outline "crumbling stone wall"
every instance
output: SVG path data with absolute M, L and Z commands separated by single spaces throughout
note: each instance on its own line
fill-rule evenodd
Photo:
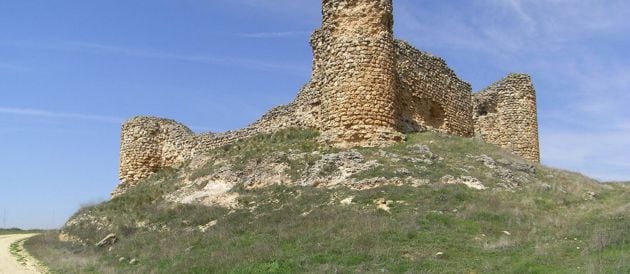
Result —
M 540 162 L 536 99 L 535 90 L 529 75 L 523 74 L 510 74 L 505 78 L 495 83 L 484 90 L 473 95 L 474 107 L 473 115 L 475 130 L 475 135 L 487 142 L 509 149 L 529 160 L 536 162 Z
M 163 167 L 171 166 L 176 163 L 191 158 L 193 149 L 197 144 L 193 132 L 185 126 L 173 120 L 150 117 L 135 117 L 124 124 L 122 128 L 119 173 L 122 187 L 128 187 L 133 185 L 139 180 L 144 178 Z
M 404 41 L 397 40 L 395 48 L 397 69 L 396 70 L 400 97 L 397 106 L 401 109 L 399 121 L 403 132 L 415 132 L 430 129 L 461 136 L 472 136 L 474 130 L 472 119 L 471 86 L 457 77 L 453 70 L 449 68 L 444 60 L 416 49 Z
M 322 27 L 310 35 L 314 58 L 311 79 L 300 91 L 296 99 L 288 105 L 276 107 L 248 127 L 219 134 L 209 133 L 197 135 L 183 125 L 172 120 L 150 117 L 137 117 L 125 123 L 122 130 L 120 169 L 120 184 L 114 194 L 122 193 L 128 187 L 159 169 L 189 159 L 202 152 L 217 148 L 260 133 L 268 133 L 287 128 L 308 128 L 322 131 L 322 140 L 341 146 L 378 146 L 403 139 L 405 133 L 429 130 L 463 136 L 477 136 L 488 142 L 508 148 L 532 161 L 539 161 L 539 153 L 535 93 L 529 75 L 513 74 L 478 94 L 472 95 L 470 85 L 457 77 L 442 59 L 416 49 L 404 41 L 394 40 L 393 29 L 392 0 L 322 0 Z
M 221 147 L 260 133 L 268 133 L 282 128 L 301 127 L 295 122 L 299 119 L 291 119 L 296 108 L 292 105 L 275 108 L 255 123 L 243 129 L 218 134 L 212 133 L 205 133 L 197 135 L 184 125 L 173 120 L 154 117 L 136 117 L 124 123 L 122 127 L 119 172 L 120 183 L 112 193 L 113 196 L 123 193 L 127 188 L 132 186 L 140 180 L 145 178 L 162 168 L 169 167 L 189 159 L 200 153 Z
M 317 122 L 319 115 L 319 93 L 313 88 L 313 84 L 308 84 L 300 93 L 296 100 L 289 105 L 276 107 L 267 113 L 252 125 L 242 129 L 220 133 L 205 133 L 196 135 L 184 125 L 173 120 L 154 117 L 138 116 L 124 123 L 122 127 L 119 172 L 120 183 L 112 193 L 112 197 L 120 194 L 140 180 L 145 178 L 162 168 L 169 167 L 189 159 L 201 153 L 224 146 L 257 134 L 268 133 L 287 128 L 317 128 Z

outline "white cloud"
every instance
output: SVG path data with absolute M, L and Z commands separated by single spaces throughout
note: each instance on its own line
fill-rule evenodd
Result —
M 630 180 L 630 110 L 627 106 L 630 101 L 630 80 L 627 76 L 630 72 L 630 64 L 624 64 L 622 60 L 607 61 L 593 56 L 581 56 L 577 62 L 570 57 L 565 60 L 552 60 L 545 64 L 538 62 L 530 68 L 539 74 L 538 80 L 548 89 L 538 89 L 539 98 L 548 98 L 544 108 L 539 108 L 541 123 L 541 141 L 543 158 L 545 162 L 555 166 L 579 171 L 602 180 Z M 553 89 L 553 84 L 559 84 L 563 88 Z
M 593 132 L 570 129 L 558 130 L 551 129 L 541 135 L 543 160 L 545 164 L 580 171 L 586 174 L 605 181 L 618 180 L 629 180 L 628 171 L 630 168 L 630 129 L 618 129 L 606 131 Z
M 630 2 L 617 0 L 608 1 L 604 4 L 599 0 L 497 0 L 467 1 L 463 4 L 459 2 L 441 2 L 435 5 L 447 7 L 427 9 L 412 0 L 396 2 L 397 19 L 396 23 L 405 38 L 427 45 L 477 51 L 498 55 L 524 51 L 556 50 L 566 47 L 580 47 L 579 41 L 594 35 L 611 34 L 620 35 L 622 31 L 630 29 L 627 18 L 630 13 Z
M 303 71 L 306 69 L 302 66 L 248 58 L 230 57 L 220 57 L 201 55 L 190 55 L 176 54 L 148 49 L 142 49 L 114 46 L 102 44 L 83 42 L 65 42 L 64 44 L 69 48 L 89 51 L 97 53 L 108 53 L 126 55 L 136 57 L 177 60 L 178 61 L 197 62 L 231 66 L 235 66 L 268 71 L 273 70 L 279 70 L 289 72 Z
M 45 118 L 67 119 L 86 120 L 108 123 L 121 124 L 123 121 L 123 119 L 116 117 L 87 114 L 79 113 L 59 112 L 37 109 L 26 108 L 4 107 L 0 107 L 0 114 L 14 115 L 23 116 L 29 116 Z
M 630 29 L 627 19 L 630 14 L 630 2 L 617 0 L 602 2 L 598 0 L 492 0 L 457 2 L 440 1 L 437 8 L 428 9 L 412 0 L 396 2 L 398 37 L 411 40 L 419 47 L 455 52 L 460 55 L 474 56 L 495 73 L 503 74 L 514 71 L 532 73 L 538 91 L 542 154 L 545 163 L 582 172 L 600 179 L 630 179 L 630 109 L 628 105 L 630 101 L 630 65 L 622 43 L 629 43 L 626 34 Z
M 281 71 L 287 73 L 303 75 L 309 73 L 310 68 L 303 66 L 251 58 L 233 57 L 223 57 L 203 55 L 183 54 L 179 54 L 150 49 L 116 46 L 106 44 L 77 41 L 43 42 L 21 41 L 14 41 L 0 40 L 0 45 L 23 48 L 30 48 L 46 50 L 52 50 L 82 52 L 97 54 L 112 54 L 133 57 L 172 60 L 176 61 L 205 63 L 226 66 L 233 66 L 251 69 L 267 71 Z
M 510 0 L 498 1 L 494 0 L 495 3 L 505 4 L 509 8 L 517 15 L 520 20 L 527 24 L 532 25 L 534 20 L 532 18 L 527 12 L 523 9 L 521 1 L 517 0 Z

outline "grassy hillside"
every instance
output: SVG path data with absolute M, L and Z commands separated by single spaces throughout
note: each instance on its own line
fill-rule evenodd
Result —
M 207 154 L 204 158 L 173 169 L 164 170 L 110 201 L 81 209 L 63 228 L 63 238 L 75 240 L 61 243 L 57 232 L 38 236 L 24 244 L 32 254 L 58 273 L 287 273 L 302 272 L 521 273 L 630 273 L 630 187 L 622 184 L 601 184 L 578 174 L 528 164 L 507 152 L 476 140 L 425 133 L 410 135 L 407 142 L 382 149 L 374 148 L 344 151 L 320 146 L 316 141 L 317 133 L 305 131 L 287 131 L 272 135 L 258 136 Z M 184 191 L 209 191 L 228 170 L 238 183 L 227 193 L 236 199 L 230 206 L 209 206 L 195 202 L 184 204 L 172 201 L 172 194 Z M 110 248 L 93 246 L 109 233 L 116 233 L 119 241 Z M 269 176 L 266 172 L 269 166 L 281 166 L 280 175 Z M 344 177 L 352 184 L 328 184 Z M 267 182 L 252 181 L 252 177 L 263 176 Z

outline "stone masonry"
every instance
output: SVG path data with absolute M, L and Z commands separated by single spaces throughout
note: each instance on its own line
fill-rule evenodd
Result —
M 490 143 L 498 145 L 509 149 L 529 160 L 536 162 L 540 161 L 537 115 L 536 97 L 530 76 L 523 74 L 511 74 L 505 78 L 495 83 L 479 93 L 473 95 L 474 109 L 473 115 L 475 123 L 475 135 Z
M 325 138 L 334 142 L 341 146 L 366 145 L 376 145 L 391 141 L 400 141 L 404 137 L 397 131 L 397 109 L 395 104 L 397 88 L 395 68 L 395 58 L 393 32 L 393 8 L 391 0 L 387 1 L 355 0 L 351 1 L 323 0 L 323 26 L 315 32 L 313 46 L 317 60 L 316 69 L 321 70 L 321 130 Z
M 398 83 L 398 97 L 397 107 L 400 111 L 398 122 L 401 130 L 406 133 L 422 131 L 429 129 L 451 134 L 469 137 L 473 136 L 474 130 L 472 119 L 471 86 L 458 78 L 454 72 L 447 66 L 444 60 L 416 49 L 404 41 L 396 41 L 395 45 Z
M 137 117 L 123 124 L 121 143 L 121 149 L 119 175 L 124 182 L 130 185 L 163 167 L 172 165 L 177 162 L 182 161 L 190 157 L 196 144 L 194 139 L 195 137 L 193 132 L 185 126 L 172 120 L 143 117 Z
M 535 92 L 530 77 L 522 74 L 512 74 L 477 94 L 472 94 L 471 86 L 456 75 L 442 59 L 416 49 L 406 42 L 394 39 L 393 30 L 393 0 L 322 0 L 322 26 L 310 36 L 314 59 L 311 79 L 300 91 L 294 101 L 287 105 L 276 107 L 248 127 L 219 134 L 209 133 L 196 135 L 185 126 L 172 120 L 150 117 L 136 117 L 123 124 L 119 174 L 121 182 L 112 195 L 118 194 L 158 170 L 189 159 L 202 152 L 214 149 L 253 135 L 289 128 L 307 128 L 319 130 L 322 134 L 322 141 L 341 147 L 364 146 L 378 146 L 404 140 L 404 134 L 428 130 L 468 137 L 476 136 L 486 141 L 509 149 L 531 161 L 539 161 L 538 135 Z

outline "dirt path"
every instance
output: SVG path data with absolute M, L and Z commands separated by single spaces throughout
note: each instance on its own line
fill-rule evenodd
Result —
M 18 262 L 18 257 L 24 257 L 26 253 L 25 251 L 18 252 L 18 256 L 16 256 L 11 253 L 11 245 L 16 242 L 26 239 L 35 235 L 36 234 L 16 234 L 14 235 L 0 235 L 0 274 L 36 274 L 38 273 L 33 266 L 25 266 Z M 20 249 L 22 249 L 20 244 Z

